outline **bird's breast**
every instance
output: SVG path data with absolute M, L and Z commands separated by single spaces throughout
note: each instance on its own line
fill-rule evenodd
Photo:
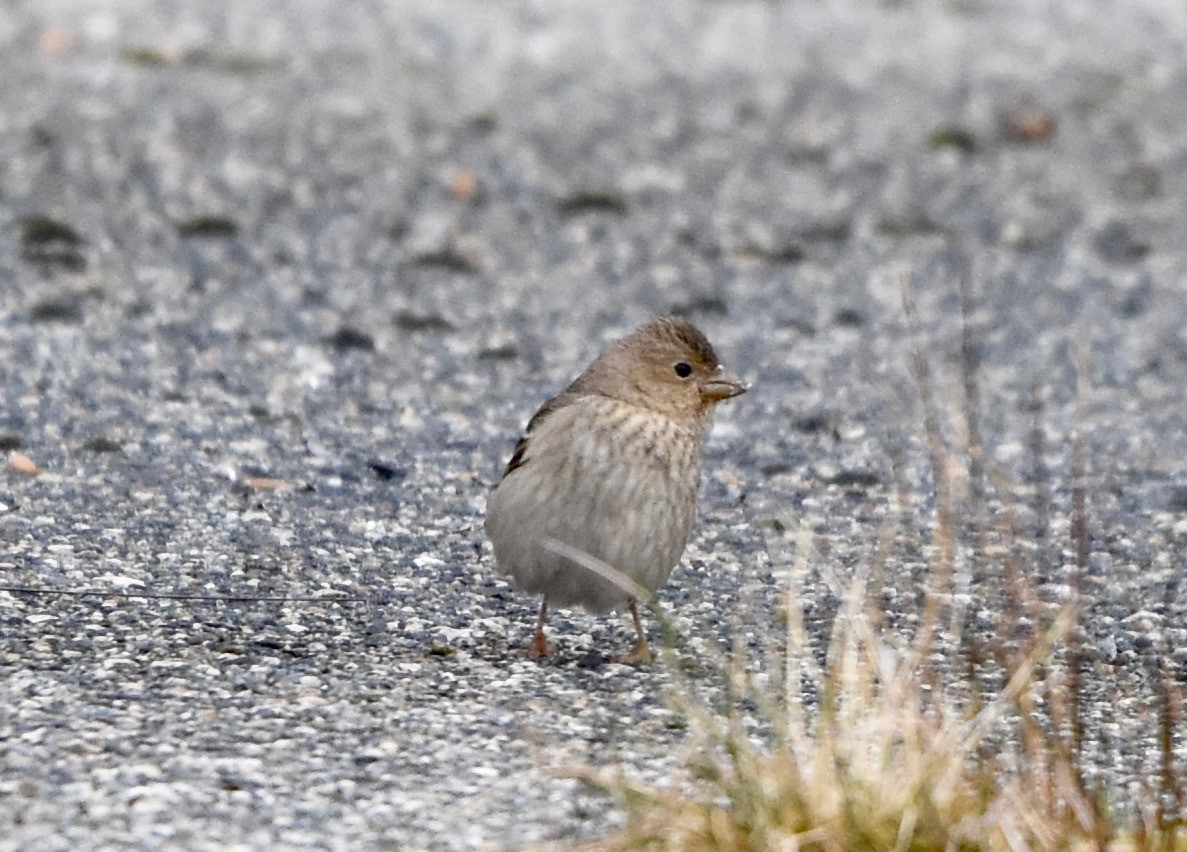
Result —
M 695 515 L 700 475 L 701 432 L 633 406 L 598 399 L 578 401 L 555 411 L 528 435 L 523 464 L 510 471 L 497 487 L 488 506 L 487 527 L 501 565 L 529 589 L 544 592 L 558 602 L 566 600 L 603 610 L 619 599 L 620 591 L 552 553 L 543 544 L 552 538 L 608 564 L 650 591 L 663 584 L 682 553 Z
M 622 465 L 636 472 L 684 480 L 692 473 L 699 474 L 703 430 L 699 425 L 691 426 L 631 405 L 609 400 L 594 400 L 589 403 L 590 445 L 580 449 L 582 454 Z

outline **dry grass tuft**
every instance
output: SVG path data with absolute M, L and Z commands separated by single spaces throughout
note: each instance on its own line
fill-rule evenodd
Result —
M 831 640 L 826 667 L 817 669 L 804 651 L 799 617 L 789 618 L 788 672 L 809 669 L 820 703 L 810 710 L 802 705 L 800 678 L 788 677 L 782 696 L 764 695 L 739 665 L 730 668 L 734 707 L 720 714 L 687 697 L 681 704 L 696 739 L 689 767 L 693 782 L 690 790 L 662 791 L 633 784 L 619 774 L 599 773 L 587 777 L 625 802 L 629 823 L 624 833 L 598 845 L 606 849 L 786 849 L 886 850 L 1059 848 L 1060 841 L 1092 838 L 1094 809 L 1065 808 L 1058 788 L 1065 774 L 1059 761 L 1031 764 L 1007 776 L 994 765 L 978 761 L 978 746 L 1033 684 L 1035 668 L 1072 622 L 1065 611 L 1049 629 L 997 699 L 973 715 L 961 711 L 955 703 L 936 699 L 921 674 L 923 667 L 913 653 L 896 651 L 880 640 L 856 605 L 863 595 L 857 586 Z M 748 732 L 738 705 L 758 706 L 771 724 L 766 738 Z M 1032 795 L 1040 785 L 1051 795 Z
M 1072 611 L 1062 610 L 1016 668 L 1002 690 L 976 713 L 931 686 L 924 661 L 910 650 L 897 650 L 878 637 L 858 605 L 864 594 L 857 583 L 830 642 L 826 666 L 816 668 L 803 648 L 798 617 L 789 618 L 788 677 L 779 696 L 758 686 L 741 665 L 728 666 L 732 697 L 728 709 L 717 712 L 688 694 L 679 701 L 694 737 L 686 788 L 662 790 L 634 783 L 618 772 L 591 772 L 585 778 L 618 798 L 626 806 L 628 825 L 623 832 L 594 846 L 606 850 L 664 849 L 687 850 L 995 850 L 1078 849 L 1187 850 L 1187 825 L 1181 820 L 1149 817 L 1122 830 L 1099 798 L 1085 789 L 1065 739 L 1043 730 L 1034 717 L 1034 697 L 1059 686 L 1045 683 L 1038 673 L 1073 632 Z M 1013 725 L 1015 747 L 987 760 L 981 747 Z M 758 735 L 746 721 L 744 707 L 753 708 L 770 724 Z M 819 696 L 814 708 L 804 707 L 803 693 Z M 793 675 L 803 669 L 811 672 L 808 684 Z

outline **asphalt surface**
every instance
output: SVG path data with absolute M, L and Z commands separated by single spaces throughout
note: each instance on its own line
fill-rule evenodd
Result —
M 760 662 L 778 643 L 780 594 L 800 529 L 813 531 L 812 574 L 801 601 L 818 645 L 854 572 L 871 561 L 897 493 L 906 491 L 907 531 L 875 590 L 893 631 L 909 636 L 922 586 L 933 491 L 902 282 L 914 290 L 943 435 L 958 448 L 968 431 L 961 365 L 961 269 L 972 283 L 968 326 L 978 354 L 979 429 L 991 467 L 1011 484 L 1035 595 L 1054 606 L 1070 594 L 1072 430 L 1085 434 L 1091 560 L 1084 579 L 1089 773 L 1123 795 L 1156 769 L 1157 677 L 1187 682 L 1187 590 L 1182 582 L 1187 513 L 1187 9 L 1175 2 L 516 2 L 108 2 L 5 0 L 0 12 L 0 445 L 13 459 L 0 478 L 0 586 L 286 600 L 176 600 L 0 592 L 0 849 L 196 848 L 476 848 L 599 837 L 622 819 L 612 802 L 566 776 L 577 767 L 615 765 L 645 780 L 676 779 L 688 731 L 664 698 L 679 677 L 663 664 L 634 669 L 609 662 L 632 641 L 628 619 L 556 614 L 557 658 L 541 665 L 521 658 L 536 607 L 495 573 L 480 522 L 486 497 L 527 417 L 613 339 L 659 313 L 689 314 L 754 389 L 722 409 L 709 445 L 700 519 L 689 551 L 659 602 L 693 656 L 738 644 Z M 963 539 L 953 599 L 972 632 L 993 638 L 1002 591 Z M 1082 415 L 1075 415 L 1077 353 L 1086 353 Z M 1035 415 L 1042 425 L 1041 475 L 1035 476 Z

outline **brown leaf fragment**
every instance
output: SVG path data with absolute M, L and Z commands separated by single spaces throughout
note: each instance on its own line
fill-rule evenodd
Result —
M 1016 107 L 1005 111 L 1001 117 L 1001 129 L 1005 138 L 1016 143 L 1029 144 L 1039 144 L 1047 142 L 1054 136 L 1056 129 L 1056 119 L 1055 114 L 1040 107 Z
M 69 33 L 61 29 L 51 28 L 42 33 L 38 42 L 40 51 L 46 56 L 59 57 L 71 52 L 77 45 L 77 40 Z
M 289 487 L 290 483 L 285 480 L 277 478 L 258 476 L 252 476 L 247 481 L 248 487 L 254 490 L 263 491 L 273 491 L 283 489 Z
M 456 174 L 452 179 L 449 186 L 449 193 L 455 198 L 463 200 L 473 198 L 478 191 L 478 180 L 474 173 L 466 171 Z
M 30 456 L 20 451 L 12 451 L 9 456 L 9 465 L 11 470 L 16 473 L 28 476 L 38 476 L 42 471 Z

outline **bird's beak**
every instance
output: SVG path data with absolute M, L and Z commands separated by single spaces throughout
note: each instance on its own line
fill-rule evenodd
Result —
M 710 378 L 703 384 L 703 395 L 708 401 L 717 402 L 743 394 L 747 391 L 747 386 L 740 378 L 719 366 Z

